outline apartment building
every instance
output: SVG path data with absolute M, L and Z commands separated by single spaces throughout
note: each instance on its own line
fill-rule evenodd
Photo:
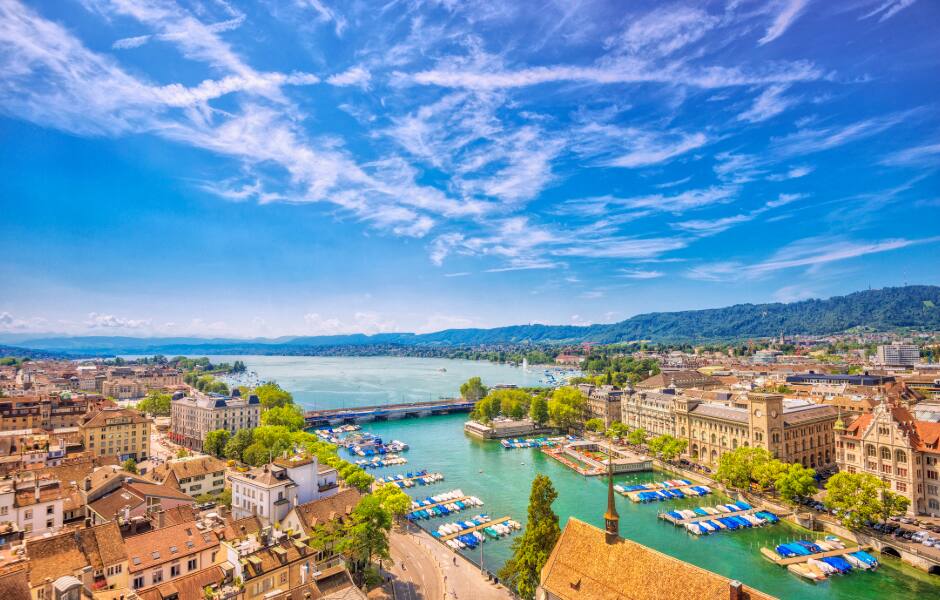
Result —
M 692 370 L 682 370 L 678 371 L 664 371 L 658 374 L 652 376 L 640 382 L 635 386 L 639 389 L 655 389 L 674 388 L 678 389 L 695 388 L 706 390 L 720 387 L 723 385 L 720 379 Z
M 599 418 L 605 423 L 605 427 L 609 427 L 612 422 L 621 418 L 621 403 L 624 397 L 633 390 L 623 390 L 612 385 L 595 386 L 588 384 L 580 384 L 578 388 L 586 399 L 585 407 L 587 419 Z
M 31 600 L 50 600 L 92 597 L 94 591 L 103 597 L 106 590 L 123 590 L 127 588 L 128 561 L 120 530 L 115 522 L 82 529 L 49 537 L 42 537 L 26 542 Z
M 802 400 L 784 400 L 783 395 L 749 392 L 743 402 L 729 405 L 702 401 L 685 396 L 677 396 L 675 403 L 677 436 L 688 441 L 688 453 L 693 459 L 705 464 L 716 465 L 721 455 L 740 446 L 763 447 L 781 461 L 799 463 L 812 468 L 828 467 L 835 462 L 833 429 L 838 413 L 834 407 L 816 404 Z
M 189 495 L 195 497 L 204 494 L 218 494 L 224 490 L 226 481 L 225 477 L 226 463 L 212 456 L 189 456 L 181 458 L 172 459 L 156 467 L 151 474 L 152 478 L 161 483 L 180 490 Z
M 152 420 L 133 410 L 117 408 L 106 408 L 92 415 L 79 425 L 85 449 L 91 452 L 98 457 L 115 457 L 119 462 L 131 458 L 138 462 L 148 458 Z
M 124 541 L 128 562 L 128 576 L 130 588 L 136 591 L 170 582 L 215 564 L 219 558 L 219 540 L 215 532 L 201 530 L 194 521 L 185 521 L 175 525 L 159 528 L 146 533 L 128 537 Z
M 650 436 L 669 435 L 676 435 L 676 415 L 674 409 L 674 403 L 676 396 L 671 388 L 663 391 L 645 390 L 624 396 L 621 407 L 621 414 L 620 421 L 632 429 L 644 429 Z
M 920 355 L 918 346 L 914 344 L 902 343 L 893 343 L 891 344 L 881 345 L 877 346 L 874 362 L 879 365 L 887 366 L 906 367 L 916 365 L 920 360 Z
M 201 451 L 207 432 L 221 429 L 228 430 L 233 436 L 239 429 L 251 429 L 260 425 L 260 402 L 257 396 L 253 395 L 243 399 L 235 389 L 231 397 L 199 394 L 175 399 L 171 402 L 171 420 L 170 437 L 178 444 Z
M 230 472 L 228 476 L 232 491 L 232 514 L 235 519 L 255 515 L 268 524 L 282 521 L 294 506 L 334 495 L 338 492 L 337 473 L 336 469 L 328 467 L 321 468 L 315 456 L 294 455 L 288 458 L 278 458 L 273 463 L 252 469 L 244 473 Z
M 893 492 L 906 496 L 910 501 L 909 513 L 940 516 L 940 423 L 916 420 L 913 414 L 905 407 L 882 402 L 871 413 L 859 416 L 846 427 L 842 422 L 837 424 L 837 460 L 840 470 L 852 473 L 861 472 L 872 474 L 885 481 Z
M 63 508 L 68 492 L 56 479 L 39 479 L 31 475 L 23 478 L 6 478 L 0 482 L 0 522 L 9 522 L 16 523 L 19 529 L 28 538 L 56 532 L 63 526 Z

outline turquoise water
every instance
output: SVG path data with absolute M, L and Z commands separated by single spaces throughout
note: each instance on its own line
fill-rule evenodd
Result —
M 602 528 L 607 488 L 603 479 L 581 477 L 534 449 L 505 450 L 496 442 L 487 442 L 466 436 L 461 429 L 467 415 L 458 414 L 427 418 L 364 424 L 364 429 L 388 439 L 400 439 L 410 444 L 407 465 L 374 471 L 379 474 L 400 473 L 424 468 L 445 474 L 444 482 L 408 490 L 413 497 L 423 497 L 458 488 L 485 501 L 485 506 L 444 519 L 420 522 L 433 531 L 441 523 L 468 518 L 481 511 L 495 518 L 507 515 L 524 524 L 530 484 L 537 472 L 549 475 L 560 495 L 553 506 L 563 525 L 571 515 Z M 770 527 L 696 537 L 655 517 L 659 510 L 717 504 L 725 499 L 716 496 L 645 505 L 635 504 L 617 495 L 622 536 L 782 598 L 901 598 L 938 597 L 940 581 L 890 558 L 879 556 L 883 566 L 876 573 L 854 573 L 817 584 L 808 583 L 760 557 L 760 547 L 806 535 L 805 531 L 784 523 Z M 253 357 L 223 357 L 228 360 L 242 359 L 263 378 L 275 379 L 307 407 L 327 408 L 456 395 L 459 384 L 474 375 L 481 375 L 486 383 L 537 384 L 542 370 L 527 373 L 518 368 L 479 362 L 438 359 L 382 358 Z M 483 544 L 483 560 L 487 569 L 496 571 L 509 555 L 511 540 L 519 535 L 519 531 L 504 539 Z M 617 476 L 617 483 L 647 482 L 671 478 L 667 472 Z M 479 549 L 467 558 L 479 562 Z

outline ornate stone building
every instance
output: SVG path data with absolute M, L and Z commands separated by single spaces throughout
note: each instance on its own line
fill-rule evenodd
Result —
M 917 421 L 907 408 L 883 402 L 875 407 L 871 414 L 863 414 L 846 427 L 838 422 L 836 449 L 839 469 L 850 473 L 863 472 L 877 476 L 887 483 L 892 491 L 908 497 L 911 502 L 909 513 L 914 514 L 927 514 L 940 516 L 940 423 Z
M 665 393 L 672 390 L 665 390 L 661 392 L 646 390 L 623 397 L 620 421 L 632 429 L 642 428 L 651 436 L 676 434 L 676 417 L 674 409 L 675 393 Z

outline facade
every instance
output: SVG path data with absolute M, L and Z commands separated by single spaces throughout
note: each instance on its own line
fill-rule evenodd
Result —
M 119 462 L 131 458 L 138 462 L 148 458 L 152 420 L 133 410 L 114 408 L 108 408 L 95 413 L 79 426 L 85 449 L 91 452 L 98 457 L 115 457 Z
M 115 522 L 102 525 L 84 528 L 75 531 L 28 541 L 27 548 L 31 600 L 57 600 L 61 598 L 86 598 L 81 589 L 103 593 L 107 590 L 124 590 L 128 585 L 128 560 L 120 530 Z M 73 590 L 78 590 L 77 594 L 70 596 L 64 593 Z
M 631 395 L 625 395 L 622 404 L 620 421 L 632 429 L 642 428 L 652 437 L 663 435 L 676 435 L 676 415 L 674 410 L 675 394 L 647 390 L 637 392 Z
M 704 402 L 680 396 L 676 400 L 676 436 L 688 441 L 688 453 L 693 459 L 705 464 L 717 464 L 721 455 L 740 446 L 762 447 L 784 462 L 800 463 L 807 467 L 816 468 L 827 467 L 835 462 L 833 428 L 838 412 L 834 407 L 797 400 L 784 400 L 780 394 L 749 393 L 743 406 Z
M 143 398 L 147 393 L 148 390 L 145 384 L 137 380 L 128 378 L 119 378 L 117 379 L 107 379 L 101 382 L 101 393 L 105 396 L 119 400 L 123 400 Z
M 621 404 L 624 397 L 629 392 L 611 385 L 594 386 L 589 384 L 579 384 L 579 389 L 586 398 L 586 419 L 599 418 L 605 423 L 605 427 L 609 427 L 613 421 L 621 419 Z
M 893 343 L 894 344 L 880 345 L 876 349 L 875 363 L 880 365 L 889 366 L 912 366 L 917 364 L 920 360 L 919 348 L 915 344 Z
M 852 473 L 862 472 L 877 476 L 888 484 L 893 492 L 906 496 L 910 501 L 909 513 L 940 516 L 940 423 L 919 421 L 905 407 L 883 403 L 874 408 L 872 413 L 859 416 L 846 428 L 839 427 L 837 431 L 837 459 L 840 470 Z
M 193 497 L 205 494 L 218 494 L 225 489 L 225 481 L 226 462 L 211 456 L 189 456 L 181 458 L 172 459 L 156 467 L 151 474 L 152 478 L 163 484 L 177 489 Z
M 664 371 L 656 375 L 650 377 L 638 383 L 636 387 L 643 389 L 656 389 L 673 388 L 680 389 L 695 388 L 707 390 L 717 388 L 723 385 L 719 379 L 693 370 L 683 370 L 679 371 Z
M 171 402 L 171 438 L 178 444 L 201 451 L 207 433 L 214 430 L 225 429 L 233 435 L 240 429 L 250 429 L 260 426 L 260 402 L 257 396 L 253 395 L 246 399 L 240 397 L 237 393 L 230 397 L 214 395 L 201 395 L 176 399 Z
M 232 517 L 238 519 L 250 516 L 257 516 L 268 524 L 282 521 L 294 506 L 334 495 L 338 492 L 337 474 L 336 469 L 328 468 L 321 469 L 315 456 L 293 456 L 289 458 L 280 458 L 268 465 L 254 468 L 244 473 L 232 472 L 228 475 L 232 491 Z
M 42 480 L 32 477 L 28 479 L 8 479 L 0 482 L 0 522 L 15 522 L 26 538 L 34 537 L 57 532 L 63 526 L 63 507 L 66 494 L 58 480 Z
M 214 532 L 198 529 L 194 521 L 186 521 L 178 524 L 153 530 L 149 532 L 129 537 L 124 541 L 128 562 L 128 581 L 130 589 L 141 590 L 172 581 L 215 564 L 219 556 L 219 540 Z

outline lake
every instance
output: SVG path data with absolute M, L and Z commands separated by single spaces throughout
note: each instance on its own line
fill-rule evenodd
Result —
M 536 473 L 548 474 L 560 495 L 553 506 L 563 525 L 571 515 L 602 528 L 607 489 L 603 479 L 582 477 L 534 449 L 505 450 L 497 443 L 470 438 L 461 429 L 467 415 L 457 414 L 426 418 L 363 424 L 364 429 L 388 439 L 399 439 L 410 444 L 407 465 L 374 471 L 378 474 L 394 474 L 423 469 L 444 473 L 444 482 L 408 490 L 413 497 L 423 497 L 455 489 L 480 497 L 486 503 L 482 508 L 447 518 L 421 522 L 428 528 L 483 512 L 495 518 L 508 515 L 525 525 L 529 488 Z M 895 559 L 879 556 L 883 566 L 876 572 L 855 572 L 818 584 L 807 583 L 761 557 L 758 548 L 808 535 L 806 531 L 784 523 L 768 527 L 696 537 L 657 518 L 658 511 L 722 503 L 725 499 L 718 496 L 650 504 L 635 504 L 618 494 L 617 500 L 622 536 L 782 598 L 903 598 L 936 597 L 940 590 L 936 579 Z M 480 375 L 486 384 L 538 385 L 543 369 L 529 370 L 483 362 L 436 359 L 374 357 L 369 358 L 230 356 L 212 358 L 216 361 L 241 359 L 263 379 L 273 379 L 293 393 L 297 402 L 308 408 L 328 408 L 455 396 L 461 383 L 472 376 Z M 511 540 L 521 534 L 517 532 L 510 537 L 483 544 L 483 559 L 487 569 L 496 571 L 510 554 Z M 649 472 L 615 477 L 618 483 L 647 482 L 671 478 L 669 473 Z M 467 558 L 479 562 L 479 549 Z M 341 449 L 343 458 L 353 459 Z

